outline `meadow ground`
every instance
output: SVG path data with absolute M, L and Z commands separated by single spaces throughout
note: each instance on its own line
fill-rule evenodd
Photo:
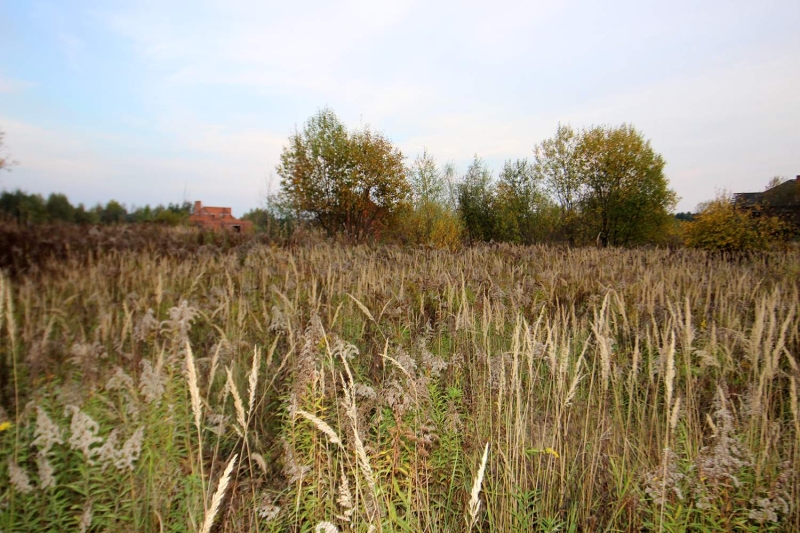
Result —
M 177 254 L 149 246 L 65 249 L 31 266 L 21 251 L 0 287 L 0 531 L 559 531 L 800 531 L 800 417 L 797 395 L 800 342 L 800 251 L 734 258 L 690 251 L 487 246 L 453 252 L 402 248 L 317 245 L 283 247 L 241 240 L 227 247 L 196 243 Z

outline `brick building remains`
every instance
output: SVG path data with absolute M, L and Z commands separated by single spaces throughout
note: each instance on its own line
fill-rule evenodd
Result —
M 225 230 L 240 233 L 238 232 L 248 233 L 253 231 L 253 226 L 252 222 L 238 219 L 233 216 L 230 207 L 217 207 L 203 206 L 201 201 L 195 201 L 192 213 L 189 218 L 190 224 L 207 229 L 216 230 Z

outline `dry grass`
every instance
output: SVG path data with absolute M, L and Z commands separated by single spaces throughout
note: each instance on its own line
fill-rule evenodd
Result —
M 446 251 L 320 245 L 285 248 L 245 242 L 211 252 L 169 254 L 143 246 L 40 257 L 0 285 L 0 450 L 0 526 L 3 531 L 54 529 L 118 530 L 263 531 L 459 531 L 662 530 L 800 531 L 800 457 L 797 389 L 800 342 L 800 255 L 795 251 L 748 257 L 714 256 L 692 251 L 580 249 L 500 246 Z M 78 444 L 69 420 L 85 421 L 87 437 Z

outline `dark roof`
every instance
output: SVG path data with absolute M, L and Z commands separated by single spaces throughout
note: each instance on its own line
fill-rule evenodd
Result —
M 800 206 L 800 179 L 793 179 L 785 182 L 763 192 L 756 192 L 738 193 L 734 195 L 735 202 L 740 205 L 749 206 L 757 204 L 776 208 L 783 207 L 796 207 Z

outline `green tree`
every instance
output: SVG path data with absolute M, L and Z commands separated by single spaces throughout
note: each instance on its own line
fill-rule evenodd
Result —
M 529 161 L 524 159 L 513 161 L 506 161 L 494 191 L 493 210 L 495 217 L 495 238 L 504 241 L 529 244 L 546 240 L 554 229 L 553 203 L 547 196 L 543 187 L 543 178 Z
M 280 195 L 274 194 L 270 194 L 265 197 L 262 207 L 252 209 L 243 215 L 242 219 L 252 222 L 256 231 L 260 233 L 265 233 L 272 237 L 279 237 L 288 238 L 294 231 L 296 224 L 291 207 L 286 205 Z
M 633 245 L 656 240 L 670 221 L 670 212 L 677 200 L 676 194 L 668 188 L 668 182 L 663 172 L 665 163 L 662 157 L 653 150 L 648 140 L 632 126 L 623 124 L 619 127 L 599 126 L 582 132 L 575 153 L 580 180 L 587 187 L 582 201 L 584 230 L 591 236 L 596 234 L 600 245 Z
M 48 220 L 55 221 L 74 222 L 75 214 L 75 209 L 69 201 L 66 195 L 57 193 L 51 193 L 46 201 L 45 208 Z
M 96 224 L 99 222 L 99 218 L 97 214 L 94 210 L 87 210 L 84 205 L 85 204 L 80 203 L 76 208 L 74 214 L 74 221 L 79 224 Z
M 126 208 L 121 204 L 115 200 L 110 200 L 105 207 L 100 207 L 99 217 L 99 221 L 104 224 L 112 224 L 125 222 L 128 214 Z
M 452 166 L 446 166 L 443 170 L 439 169 L 433 156 L 425 149 L 421 155 L 417 156 L 407 172 L 411 188 L 411 206 L 400 216 L 399 235 L 402 241 L 442 248 L 453 249 L 460 244 L 462 229 L 457 210 L 453 208 L 449 198 L 450 186 L 448 175 Z
M 406 203 L 410 190 L 406 177 L 402 153 L 384 136 L 367 128 L 350 133 L 331 109 L 323 109 L 307 121 L 302 131 L 296 132 L 290 137 L 288 146 L 284 147 L 277 170 L 283 195 L 298 213 L 314 220 L 329 234 L 343 232 L 359 240 L 375 234 L 382 228 L 391 224 L 398 209 Z
M 452 211 L 458 211 L 459 203 L 459 184 L 458 172 L 453 162 L 447 162 L 442 169 L 441 174 L 444 185 L 444 200 L 448 208 Z
M 17 221 L 25 223 L 36 223 L 45 221 L 47 217 L 47 213 L 44 200 L 40 194 L 28 194 L 18 189 L 13 192 L 4 191 L 0 197 L 0 211 L 16 219 Z
M 458 209 L 470 242 L 489 241 L 494 237 L 494 229 L 496 222 L 492 207 L 492 197 L 493 193 L 491 179 L 491 173 L 482 160 L 476 154 L 473 160 L 458 187 Z
M 435 159 L 425 148 L 422 154 L 416 157 L 411 167 L 408 172 L 409 180 L 412 191 L 412 199 L 415 207 L 429 203 L 444 203 L 446 194 L 446 184 L 442 172 L 438 169 Z
M 446 247 L 452 247 L 458 239 L 460 228 L 454 211 L 449 208 L 447 185 L 444 175 L 439 169 L 434 158 L 425 148 L 423 153 L 416 158 L 408 172 L 412 193 L 412 211 L 404 215 L 403 232 L 417 244 L 425 244 Z
M 580 142 L 580 134 L 574 130 L 571 126 L 559 124 L 554 137 L 543 141 L 534 148 L 534 171 L 539 179 L 545 184 L 549 192 L 555 199 L 560 209 L 560 224 L 568 241 L 572 245 L 576 244 L 580 213 L 580 205 L 585 193 L 586 187 L 585 183 L 581 176 L 576 153 Z

